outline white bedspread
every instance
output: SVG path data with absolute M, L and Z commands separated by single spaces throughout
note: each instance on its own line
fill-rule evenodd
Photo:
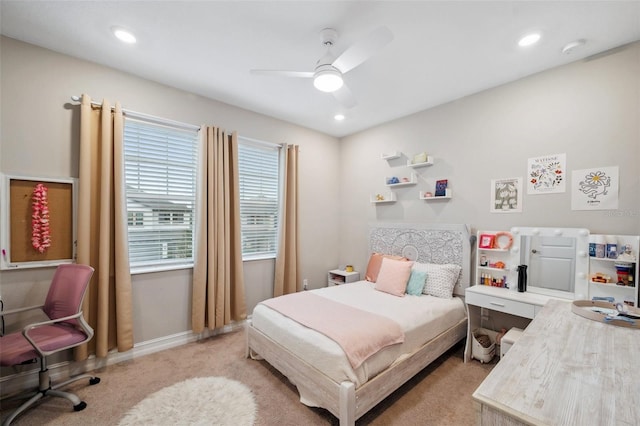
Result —
M 331 339 L 288 318 L 262 304 L 257 305 L 252 314 L 252 326 L 317 368 L 338 383 L 347 380 L 352 382 L 358 387 L 406 355 L 410 354 L 427 342 L 458 323 L 466 317 L 465 305 L 460 298 L 445 299 L 424 295 L 399 297 L 375 290 L 374 284 L 366 281 L 312 290 L 315 294 L 367 311 L 385 316 L 399 323 L 405 334 L 405 343 L 385 348 L 364 362 L 361 366 L 354 370 L 340 346 Z M 301 394 L 301 401 L 308 405 L 316 405 L 311 401 L 305 400 L 305 396 Z

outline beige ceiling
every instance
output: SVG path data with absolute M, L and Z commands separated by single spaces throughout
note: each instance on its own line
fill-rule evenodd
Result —
M 119 69 L 152 80 L 340 137 L 554 67 L 582 59 L 640 39 L 640 1 L 338 1 L 21 1 L 1 0 L 1 33 L 6 36 Z M 253 68 L 311 71 L 324 52 L 319 36 L 320 29 L 332 26 L 340 35 L 334 49 L 338 54 L 380 26 L 386 26 L 394 33 L 394 40 L 364 63 L 346 74 L 345 81 L 359 104 L 351 109 L 343 108 L 331 95 L 317 91 L 309 79 L 251 75 L 249 70 Z M 116 40 L 109 31 L 112 26 L 122 26 L 134 32 L 138 39 L 137 45 L 125 45 Z M 538 45 L 525 49 L 517 47 L 518 37 L 533 29 L 542 31 L 543 37 Z M 587 40 L 585 45 L 569 54 L 562 53 L 563 46 L 578 39 Z M 334 122 L 333 115 L 340 112 L 346 115 L 344 122 Z

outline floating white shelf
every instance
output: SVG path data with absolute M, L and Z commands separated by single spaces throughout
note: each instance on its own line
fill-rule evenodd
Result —
M 405 177 L 399 177 L 400 182 L 396 183 L 391 183 L 393 184 L 387 183 L 390 181 L 391 177 L 386 177 L 385 180 L 385 184 L 389 187 L 397 187 L 404 186 L 413 185 L 417 184 L 417 176 L 415 173 L 411 173 L 411 175 L 409 178 Z M 408 180 L 403 180 L 406 179 Z
M 409 160 L 408 162 L 407 160 L 407 166 L 413 168 L 417 168 L 431 166 L 434 164 L 433 159 L 433 157 L 429 156 L 428 156 L 426 162 L 417 163 L 413 163 Z
M 447 199 L 451 199 L 452 197 L 451 189 L 446 189 L 446 192 L 444 196 L 425 196 L 426 192 L 420 192 L 419 197 L 421 199 L 427 201 L 440 200 Z
M 385 160 L 390 160 L 399 158 L 401 155 L 401 153 L 397 151 L 394 152 L 381 154 L 381 158 Z
M 370 195 L 370 199 L 371 203 L 375 204 L 390 203 L 394 203 L 396 200 L 396 194 L 390 191 Z

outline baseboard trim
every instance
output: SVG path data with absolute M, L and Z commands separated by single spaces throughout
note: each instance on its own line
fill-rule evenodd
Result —
M 198 333 L 187 331 L 134 344 L 133 349 L 123 352 L 112 351 L 104 358 L 97 358 L 93 355 L 84 361 L 64 361 L 48 366 L 52 382 L 57 382 L 76 375 L 89 373 L 99 368 L 139 358 L 143 356 L 170 349 L 218 335 L 238 330 L 244 328 L 244 320 L 215 330 L 208 330 Z M 35 368 L 0 377 L 0 399 L 12 396 L 29 389 L 38 387 L 38 380 L 39 363 L 35 363 Z

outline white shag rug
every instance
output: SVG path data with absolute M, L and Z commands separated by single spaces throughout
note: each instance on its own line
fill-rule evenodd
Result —
M 255 423 L 256 406 L 253 394 L 248 387 L 237 381 L 221 377 L 206 377 L 189 379 L 162 389 L 152 394 L 143 400 L 130 410 L 120 422 L 119 426 L 148 425 L 160 426 L 165 425 L 182 425 L 251 426 Z

